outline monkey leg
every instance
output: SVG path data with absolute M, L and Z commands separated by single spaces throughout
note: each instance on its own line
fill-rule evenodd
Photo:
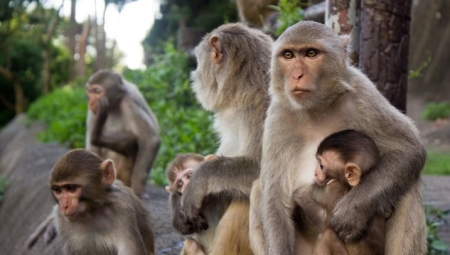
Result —
M 253 255 L 250 245 L 249 234 L 249 210 L 250 204 L 246 201 L 232 201 L 222 218 L 217 226 L 213 242 L 209 254 L 214 255 Z
M 385 255 L 402 255 L 415 254 L 419 255 L 427 253 L 425 216 L 420 188 L 420 181 L 417 181 L 399 202 L 396 207 L 391 217 L 388 219 L 386 227 L 386 244 Z
M 321 233 L 320 233 L 315 244 L 313 255 L 323 255 L 327 254 L 340 255 L 348 255 L 348 252 L 344 244 L 340 239 L 336 233 L 331 228 L 327 228 Z
M 250 240 L 251 247 L 253 251 L 256 255 L 264 255 L 264 242 L 262 226 L 261 222 L 260 207 L 259 209 L 261 193 L 260 187 L 260 183 L 259 179 L 253 182 L 250 198 L 249 226 Z

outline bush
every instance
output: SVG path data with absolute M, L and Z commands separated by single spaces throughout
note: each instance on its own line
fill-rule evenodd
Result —
M 153 183 L 160 185 L 166 185 L 165 169 L 169 162 L 174 159 L 176 153 L 190 152 L 205 154 L 214 153 L 217 147 L 215 135 L 211 127 L 212 114 L 204 111 L 197 101 L 190 87 L 189 74 L 186 55 L 176 51 L 171 43 L 166 43 L 166 54 L 159 56 L 155 56 L 155 63 L 145 70 L 124 70 L 123 74 L 127 80 L 137 85 L 157 118 L 159 123 L 162 142 L 157 158 L 152 170 L 150 178 Z M 77 148 L 84 147 L 84 143 L 86 128 L 87 98 L 82 85 L 86 79 L 80 80 L 75 84 L 57 89 L 48 95 L 41 98 L 31 105 L 28 112 L 29 117 L 40 120 L 48 125 L 48 129 L 39 134 L 40 141 L 46 142 L 55 141 L 71 148 Z
M 441 118 L 446 118 L 450 116 L 450 103 L 444 102 L 440 103 L 431 103 L 427 104 L 423 112 L 422 117 L 427 120 L 435 120 Z
M 40 98 L 31 105 L 27 113 L 28 117 L 42 121 L 47 125 L 47 129 L 38 134 L 38 139 L 43 142 L 50 142 L 55 141 L 70 148 L 83 148 L 84 144 L 86 125 L 86 119 L 87 107 L 86 98 L 84 87 L 77 83 L 72 85 L 68 85 L 61 88 L 56 89 L 47 95 Z
M 447 223 L 444 217 L 450 215 L 450 210 L 442 210 L 429 205 L 424 205 L 426 217 L 427 233 L 428 251 L 427 255 L 441 255 L 448 254 L 447 250 L 449 249 L 449 244 L 445 243 L 446 242 L 441 241 L 438 235 L 438 227 L 442 225 Z
M 427 151 L 427 159 L 423 172 L 425 174 L 446 175 L 450 175 L 450 154 L 448 153 L 441 153 L 429 151 L 428 153 Z

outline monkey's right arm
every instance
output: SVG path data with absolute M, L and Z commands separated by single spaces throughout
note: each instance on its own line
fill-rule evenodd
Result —
M 299 188 L 294 191 L 293 196 L 295 202 L 300 206 L 302 210 L 308 218 L 317 228 L 321 230 L 325 229 L 326 225 L 327 213 L 324 207 L 318 203 L 315 199 L 320 199 L 321 194 L 318 187 L 314 185 L 307 188 Z
M 191 223 L 187 223 L 186 217 L 181 208 L 181 197 L 183 196 L 176 192 L 170 196 L 170 202 L 172 210 L 172 224 L 174 228 L 184 235 L 195 233 L 197 229 L 204 230 L 208 228 L 208 224 L 206 220 L 203 216 L 199 215 L 198 221 L 193 224 Z
M 186 220 L 185 225 L 192 224 L 201 220 L 199 213 L 200 208 L 205 197 L 211 195 L 225 195 L 228 197 L 238 199 L 249 199 L 250 194 L 253 181 L 259 178 L 260 168 L 260 162 L 246 157 L 219 157 L 215 160 L 204 162 L 199 165 L 189 184 L 186 188 L 181 199 L 181 203 L 182 209 L 186 216 Z M 201 229 L 194 229 L 194 231 Z

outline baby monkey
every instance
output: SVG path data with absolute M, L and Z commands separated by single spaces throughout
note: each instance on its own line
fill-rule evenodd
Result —
M 242 207 L 239 201 L 224 207 L 219 197 L 210 196 L 204 201 L 200 211 L 201 220 L 203 220 L 202 225 L 207 226 L 205 229 L 194 234 L 192 238 L 187 238 L 184 243 L 181 255 L 201 255 L 212 254 L 217 255 L 234 254 L 253 255 L 248 238 L 248 221 L 243 217 L 237 219 L 234 213 L 228 214 L 228 208 L 233 207 L 232 211 L 241 210 L 240 214 L 245 215 L 249 214 L 248 207 Z M 194 175 L 198 165 L 203 162 L 217 159 L 217 156 L 211 154 L 206 156 L 195 154 L 185 153 L 187 154 L 178 154 L 174 160 L 169 164 L 166 170 L 166 174 L 169 184 L 166 189 L 170 194 L 170 200 L 172 211 L 172 218 L 174 226 L 177 222 L 185 222 L 184 213 L 182 213 L 181 197 L 191 178 Z M 208 222 L 211 220 L 218 220 L 213 217 L 217 217 L 217 211 L 223 211 L 224 213 L 219 222 L 215 231 L 208 229 Z
M 126 255 L 133 254 L 154 255 L 154 239 L 149 212 L 131 189 L 115 178 L 115 169 L 112 159 L 103 160 L 88 150 L 82 149 L 75 149 L 64 154 L 54 165 L 49 183 L 54 199 L 59 204 L 54 206 L 53 215 L 56 220 L 56 228 L 62 243 L 64 254 L 105 254 Z
M 315 173 L 316 183 L 307 188 L 300 188 L 295 191 L 293 196 L 295 201 L 302 209 L 305 214 L 312 223 L 317 226 L 320 233 L 315 244 L 313 254 L 317 255 L 338 254 L 358 255 L 356 254 L 379 255 L 384 254 L 385 240 L 385 231 L 386 217 L 376 216 L 367 232 L 366 236 L 357 242 L 344 244 L 335 231 L 329 227 L 330 216 L 337 202 L 353 187 L 359 184 L 364 179 L 364 175 L 368 173 L 377 163 L 379 159 L 379 149 L 371 138 L 363 133 L 352 130 L 344 130 L 330 135 L 323 140 L 318 147 L 316 155 L 318 163 Z

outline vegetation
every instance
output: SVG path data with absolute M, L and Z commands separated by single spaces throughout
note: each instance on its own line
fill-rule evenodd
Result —
M 434 120 L 438 119 L 447 118 L 450 116 L 450 103 L 446 102 L 442 102 L 440 103 L 429 103 L 426 105 L 424 110 L 422 114 L 422 117 L 427 120 Z
M 277 11 L 281 14 L 277 18 L 277 30 L 274 35 L 278 36 L 281 35 L 287 28 L 304 19 L 304 11 L 300 4 L 302 4 L 300 0 L 280 0 L 278 5 L 269 5 L 268 7 Z
M 447 221 L 443 218 L 450 215 L 450 210 L 442 210 L 429 205 L 424 206 L 426 217 L 427 233 L 428 251 L 428 255 L 441 255 L 448 254 L 449 244 L 445 243 L 446 242 L 441 241 L 438 235 L 438 227 L 442 225 L 447 224 Z
M 175 50 L 173 43 L 165 43 L 165 55 L 155 56 L 155 63 L 145 70 L 125 70 L 124 75 L 126 79 L 136 84 L 144 96 L 159 121 L 162 144 L 150 177 L 152 182 L 159 185 L 166 185 L 165 168 L 177 153 L 190 152 L 205 154 L 213 153 L 217 147 L 216 138 L 211 128 L 212 114 L 204 111 L 198 103 L 190 87 L 189 72 L 187 65 L 187 59 L 185 55 Z M 40 141 L 46 142 L 55 141 L 65 146 L 72 148 L 84 147 L 86 127 L 87 102 L 83 85 L 87 78 L 81 78 L 74 83 L 55 90 L 46 96 L 42 97 L 30 106 L 28 113 L 29 118 L 41 120 L 49 127 L 39 135 Z
M 441 153 L 430 151 L 427 154 L 427 159 L 423 172 L 424 174 L 443 175 L 450 175 L 450 153 Z

